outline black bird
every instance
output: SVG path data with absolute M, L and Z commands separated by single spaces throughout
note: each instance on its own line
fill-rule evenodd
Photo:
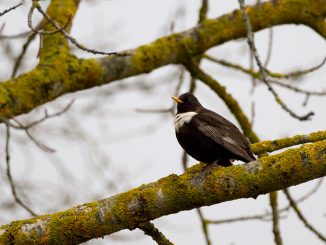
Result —
M 172 97 L 177 103 L 177 113 L 175 119 L 175 130 L 178 141 L 184 150 L 191 156 L 197 160 L 209 164 L 216 163 L 223 166 L 231 166 L 232 164 L 230 160 L 235 159 L 245 162 L 253 161 L 256 159 L 251 150 L 248 142 L 246 138 L 235 125 L 216 113 L 203 107 L 195 96 L 190 93 L 186 93 L 176 97 Z

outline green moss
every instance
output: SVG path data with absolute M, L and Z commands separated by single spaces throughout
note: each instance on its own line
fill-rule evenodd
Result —
M 7 226 L 1 227 L 7 231 L 0 235 L 0 243 L 9 244 L 13 241 L 17 244 L 33 244 L 31 242 L 49 244 L 76 244 L 123 229 L 134 229 L 141 223 L 169 214 L 191 209 L 201 206 L 210 205 L 240 198 L 251 198 L 319 177 L 326 175 L 326 141 L 322 141 L 311 144 L 305 145 L 297 149 L 291 149 L 280 154 L 261 158 L 257 161 L 243 165 L 234 166 L 226 168 L 220 167 L 212 168 L 208 172 L 202 171 L 203 164 L 192 167 L 181 176 L 171 175 L 156 182 L 145 185 L 107 199 L 79 206 L 56 214 L 39 217 L 23 221 L 14 222 Z M 20 231 L 23 224 L 32 224 L 38 220 L 42 220 L 47 223 L 42 233 L 32 230 L 28 233 Z

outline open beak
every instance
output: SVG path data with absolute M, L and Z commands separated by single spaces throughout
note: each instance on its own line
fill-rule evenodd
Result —
M 173 96 L 172 99 L 174 100 L 178 103 L 183 103 L 183 101 L 177 97 Z

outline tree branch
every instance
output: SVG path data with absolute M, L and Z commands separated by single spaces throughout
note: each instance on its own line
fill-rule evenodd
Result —
M 291 149 L 279 154 L 262 158 L 251 163 L 224 168 L 212 168 L 210 175 L 202 176 L 202 170 L 205 164 L 198 164 L 190 168 L 180 176 L 173 174 L 157 181 L 102 200 L 82 205 L 51 215 L 45 215 L 22 221 L 16 221 L 0 227 L 0 244 L 29 244 L 33 243 L 44 244 L 54 242 L 62 244 L 69 240 L 69 244 L 76 244 L 116 232 L 123 229 L 136 229 L 139 224 L 167 215 L 203 206 L 207 206 L 219 203 L 242 198 L 255 198 L 259 195 L 282 189 L 321 177 L 326 175 L 326 141 L 322 141 L 302 146 L 296 149 Z
M 271 152 L 293 146 L 306 143 L 319 141 L 324 140 L 326 139 L 326 131 L 321 131 L 317 132 L 314 132 L 310 134 L 302 135 L 298 135 L 291 137 L 283 138 L 275 140 L 267 141 L 260 142 L 252 145 L 251 147 L 255 154 L 259 154 L 269 152 Z
M 40 64 L 34 69 L 29 72 L 14 79 L 0 83 L 0 115 L 7 117 L 16 116 L 30 111 L 40 105 L 67 93 L 83 90 L 124 78 L 150 72 L 160 67 L 171 64 L 180 64 L 185 62 L 190 58 L 203 54 L 206 50 L 231 40 L 246 37 L 246 31 L 241 12 L 237 10 L 229 14 L 224 15 L 216 19 L 208 19 L 188 31 L 177 33 L 158 39 L 150 44 L 144 45 L 132 50 L 123 51 L 119 54 L 128 54 L 127 56 L 113 55 L 95 59 L 79 59 L 70 53 L 67 40 L 59 33 L 43 36 L 43 48 L 40 53 Z M 247 8 L 253 31 L 257 31 L 274 26 L 293 23 L 307 25 L 317 31 L 324 30 L 315 24 L 326 17 L 326 6 L 323 0 L 304 1 L 300 0 L 281 0 L 276 4 L 268 2 Z M 69 0 L 70 1 L 55 0 L 50 3 L 46 14 L 54 19 L 60 26 L 64 26 L 69 18 L 73 18 L 78 6 L 79 1 Z M 54 31 L 54 27 L 49 23 L 44 27 L 45 31 Z
M 142 230 L 146 235 L 151 236 L 154 241 L 159 245 L 173 245 L 173 243 L 168 240 L 151 222 L 148 222 L 140 224 L 138 228 Z
M 288 190 L 286 189 L 284 189 L 284 192 L 290 204 L 290 205 L 293 209 L 299 218 L 309 230 L 315 234 L 321 241 L 326 242 L 326 237 L 324 236 L 313 227 L 304 216 L 300 210 L 296 203 L 291 196 Z

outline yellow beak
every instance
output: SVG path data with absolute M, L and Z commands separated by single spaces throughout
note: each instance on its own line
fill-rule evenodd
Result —
M 184 102 L 180 99 L 174 96 L 171 98 L 176 101 L 178 103 L 182 103 Z

